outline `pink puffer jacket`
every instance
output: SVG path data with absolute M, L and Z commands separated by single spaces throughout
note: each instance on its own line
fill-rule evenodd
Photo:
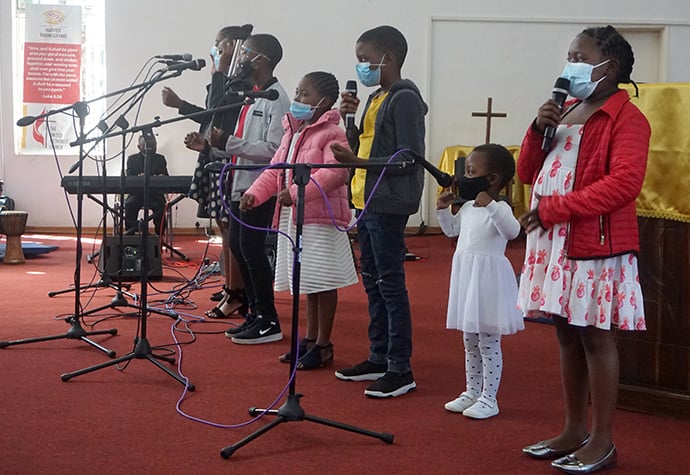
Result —
M 304 203 L 305 217 L 304 224 L 332 224 L 327 204 L 314 182 L 317 182 L 326 195 L 336 223 L 340 226 L 347 226 L 351 219 L 346 183 L 349 175 L 348 168 L 314 168 L 311 173 L 311 180 L 305 188 L 305 198 Z M 293 163 L 310 163 L 314 164 L 337 163 L 330 148 L 331 144 L 337 143 L 349 148 L 344 131 L 339 125 L 340 117 L 339 112 L 333 109 L 326 112 L 314 123 L 305 127 L 298 138 L 293 155 Z M 293 170 L 267 169 L 262 172 L 246 193 L 254 195 L 256 207 L 277 194 L 284 188 L 286 172 L 291 184 L 289 190 L 294 204 L 297 199 L 297 186 L 292 182 Z M 288 113 L 282 119 L 284 133 L 279 147 L 270 164 L 285 163 L 293 135 L 302 123 Z M 277 211 L 274 215 L 274 227 L 279 215 Z

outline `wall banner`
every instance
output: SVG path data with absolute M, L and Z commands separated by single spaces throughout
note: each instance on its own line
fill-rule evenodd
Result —
M 39 116 L 49 111 L 63 108 L 80 100 L 82 44 L 82 12 L 80 6 L 26 4 L 26 36 L 24 48 L 23 101 L 23 115 Z M 72 117 L 72 110 L 63 113 L 36 120 L 33 124 L 25 127 L 22 136 L 21 149 L 22 153 L 41 154 L 53 154 L 50 140 L 60 154 L 77 154 L 68 144 L 76 139 L 75 126 L 79 121 Z

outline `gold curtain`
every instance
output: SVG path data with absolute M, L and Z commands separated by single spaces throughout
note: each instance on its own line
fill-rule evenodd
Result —
M 690 221 L 690 83 L 668 83 L 664 84 L 639 84 L 639 98 L 633 97 L 635 93 L 633 85 L 624 85 L 631 96 L 631 101 L 646 115 L 652 129 L 646 175 L 641 193 L 636 202 L 639 216 L 686 222 Z

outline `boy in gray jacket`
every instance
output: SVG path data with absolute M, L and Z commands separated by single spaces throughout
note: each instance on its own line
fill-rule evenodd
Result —
M 232 162 L 239 165 L 250 164 L 268 164 L 276 151 L 283 135 L 281 119 L 289 110 L 290 100 L 285 91 L 273 74 L 275 67 L 282 58 L 282 47 L 274 36 L 266 34 L 250 35 L 243 45 L 238 74 L 253 82 L 255 90 L 276 90 L 279 94 L 276 101 L 260 98 L 243 106 L 234 133 L 230 135 L 214 128 L 210 143 L 194 132 L 184 140 L 188 147 L 197 150 L 207 150 L 214 146 L 232 157 Z M 273 286 L 273 273 L 265 251 L 265 233 L 242 226 L 234 219 L 230 220 L 230 250 L 237 260 L 244 280 L 249 307 L 249 312 L 243 325 L 229 329 L 226 334 L 235 344 L 260 344 L 282 340 L 282 334 L 274 303 Z M 230 211 L 243 222 L 258 228 L 268 228 L 271 224 L 275 203 L 275 198 L 249 211 L 240 211 L 239 200 L 259 174 L 261 170 L 234 170 L 232 180 L 232 188 L 226 190 L 226 197 L 230 196 Z

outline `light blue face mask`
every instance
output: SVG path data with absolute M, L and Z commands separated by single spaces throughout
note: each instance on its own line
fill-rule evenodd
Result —
M 606 76 L 595 82 L 591 81 L 593 69 L 605 64 L 610 61 L 608 59 L 596 65 L 580 62 L 568 62 L 565 66 L 561 76 L 562 77 L 570 80 L 569 93 L 572 97 L 582 100 L 589 98 L 595 90 L 598 85 Z
M 377 64 L 378 68 L 372 71 L 370 62 L 360 62 L 356 64 L 356 73 L 360 82 L 365 86 L 369 87 L 376 86 L 380 84 L 381 76 L 381 67 L 386 65 L 383 62 L 385 55 L 381 59 L 381 63 Z
M 289 111 L 295 119 L 307 121 L 312 119 L 316 109 L 317 109 L 323 100 L 323 97 L 316 106 L 313 106 L 296 101 L 293 101 L 290 106 Z
M 210 50 L 210 54 L 213 59 L 214 65 L 216 70 L 219 70 L 220 54 L 217 46 L 213 45 Z

